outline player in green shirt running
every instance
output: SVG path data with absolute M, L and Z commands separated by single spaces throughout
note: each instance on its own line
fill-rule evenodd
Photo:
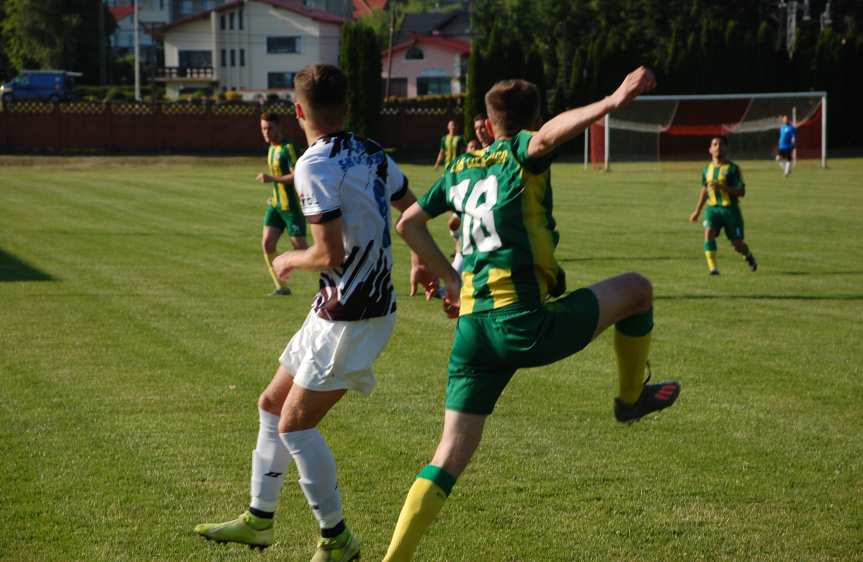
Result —
M 465 144 L 464 139 L 461 135 L 456 135 L 456 124 L 454 120 L 450 120 L 447 124 L 447 134 L 441 138 L 440 149 L 433 168 L 437 170 L 442 162 L 445 168 L 461 154 L 465 151 Z
M 727 237 L 736 251 L 741 254 L 753 272 L 757 270 L 757 261 L 744 240 L 744 223 L 738 200 L 746 195 L 745 185 L 739 166 L 726 158 L 727 140 L 724 136 L 717 136 L 711 139 L 709 149 L 712 159 L 703 169 L 701 180 L 702 188 L 699 195 L 696 207 L 690 217 L 690 222 L 697 222 L 702 209 L 707 205 L 703 224 L 705 240 L 704 247 L 707 264 L 710 275 L 718 275 L 719 271 L 716 265 L 716 237 L 723 228 Z
M 528 131 L 539 125 L 539 93 L 535 85 L 522 80 L 499 81 L 486 95 L 485 102 L 494 142 L 478 154 L 466 154 L 457 159 L 438 182 L 402 215 L 396 229 L 430 269 L 445 280 L 444 304 L 449 314 L 459 314 L 449 360 L 443 434 L 430 464 L 421 470 L 406 498 L 384 561 L 409 561 L 423 533 L 432 522 L 481 441 L 484 423 L 510 379 L 518 369 L 549 364 L 578 352 L 610 326 L 615 326 L 614 344 L 619 372 L 619 394 L 614 403 L 614 415 L 619 422 L 630 422 L 672 405 L 681 389 L 677 382 L 649 384 L 644 378 L 652 326 L 652 285 L 636 272 L 616 276 L 565 295 L 565 277 L 553 254 L 559 238 L 552 212 L 550 169 L 557 148 L 609 112 L 627 105 L 634 97 L 655 87 L 653 73 L 642 67 L 629 74 L 615 93 L 599 102 L 560 114 L 533 133 Z M 460 279 L 428 233 L 427 220 L 451 210 L 461 215 L 464 269 Z
M 291 143 L 283 141 L 279 124 L 280 120 L 278 113 L 262 113 L 260 123 L 262 136 L 269 145 L 267 161 L 267 172 L 258 174 L 256 179 L 263 183 L 272 183 L 273 191 L 263 218 L 262 247 L 267 267 L 275 287 L 272 295 L 290 295 L 291 291 L 286 284 L 279 280 L 273 269 L 272 262 L 278 254 L 277 245 L 283 233 L 287 230 L 293 248 L 298 250 L 307 248 L 305 218 L 300 207 L 300 202 L 293 184 L 293 170 L 297 157 L 294 147 Z

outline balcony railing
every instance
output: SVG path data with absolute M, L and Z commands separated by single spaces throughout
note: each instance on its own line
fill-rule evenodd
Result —
M 212 66 L 171 66 L 156 68 L 153 73 L 152 79 L 165 81 L 176 80 L 215 80 L 215 72 Z

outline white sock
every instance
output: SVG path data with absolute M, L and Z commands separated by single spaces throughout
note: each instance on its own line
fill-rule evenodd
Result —
M 455 256 L 451 264 L 454 270 L 455 270 L 459 273 L 462 273 L 462 269 L 464 260 L 463 255 L 459 251 Z
M 294 460 L 300 476 L 299 483 L 315 516 L 318 520 L 321 529 L 332 528 L 344 520 L 336 476 L 336 466 L 332 452 L 317 429 L 310 429 L 279 434 Z
M 253 452 L 251 486 L 250 493 L 251 497 L 250 506 L 261 511 L 274 512 L 276 508 L 279 496 L 285 475 L 291 464 L 291 456 L 279 436 L 278 429 L 279 416 L 273 414 L 264 410 L 259 410 L 260 423 L 256 449 Z
M 792 161 L 788 160 L 786 162 L 785 160 L 784 170 L 784 174 L 787 175 L 790 173 L 791 163 L 791 162 Z
M 784 162 L 787 162 L 783 159 L 777 159 L 777 163 L 780 168 L 780 169 L 784 169 Z

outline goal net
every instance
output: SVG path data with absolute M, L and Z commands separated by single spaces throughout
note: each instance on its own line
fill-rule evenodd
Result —
M 708 95 L 694 96 L 641 96 L 621 110 L 613 112 L 589 128 L 589 160 L 596 167 L 608 168 L 616 162 L 638 162 L 660 166 L 664 162 L 678 160 L 705 160 L 710 139 L 720 134 L 727 137 L 731 157 L 736 160 L 774 160 L 777 150 L 780 115 L 788 115 L 797 128 L 795 159 L 820 159 L 822 167 L 826 166 L 826 92 L 803 92 L 799 93 Z

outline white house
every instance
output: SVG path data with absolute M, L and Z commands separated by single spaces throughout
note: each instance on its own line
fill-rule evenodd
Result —
M 315 63 L 338 64 L 340 30 L 344 19 L 324 11 L 310 8 L 293 0 L 234 0 L 197 14 L 182 18 L 162 28 L 165 56 L 165 66 L 154 79 L 165 83 L 167 96 L 176 99 L 184 89 L 207 87 L 237 90 L 246 100 L 262 93 L 287 93 L 293 90 L 293 78 L 303 67 Z
M 418 96 L 459 94 L 464 91 L 467 63 L 471 47 L 469 29 L 469 14 L 465 11 L 456 11 L 407 14 L 392 49 L 382 52 L 382 77 L 389 82 L 389 96 L 413 98 Z

